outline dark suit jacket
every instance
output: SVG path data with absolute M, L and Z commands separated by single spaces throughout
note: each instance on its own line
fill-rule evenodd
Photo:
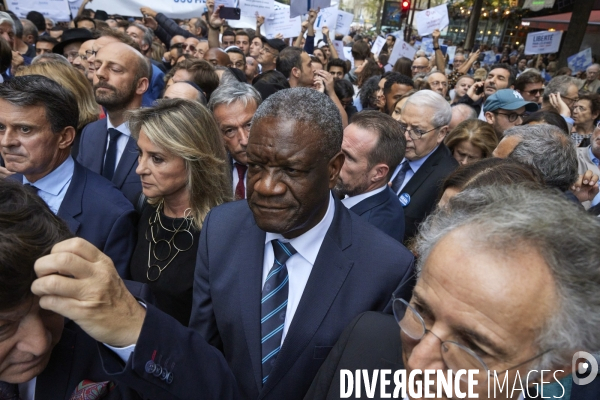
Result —
M 391 311 L 391 294 L 413 277 L 413 256 L 406 248 L 368 223 L 336 201 L 335 215 L 321 247 L 275 365 L 266 384 L 262 386 L 260 318 L 260 305 L 265 239 L 265 233 L 256 224 L 246 201 L 238 201 L 219 206 L 210 211 L 203 224 L 196 264 L 194 287 L 194 298 L 190 327 L 203 335 L 209 343 L 221 349 L 238 382 L 242 399 L 301 399 L 308 389 L 316 372 L 346 325 L 357 315 L 366 310 Z M 410 297 L 411 288 L 403 288 L 398 296 Z
M 344 331 L 322 366 L 314 380 L 305 398 L 307 400 L 340 399 L 340 369 L 353 371 L 367 369 L 371 378 L 375 369 L 389 369 L 393 373 L 386 377 L 391 381 L 387 388 L 387 393 L 392 393 L 394 389 L 393 375 L 394 371 L 404 369 L 400 336 L 400 329 L 393 316 L 374 312 L 366 312 L 357 317 Z M 600 377 L 597 377 L 591 384 L 583 386 L 573 384 L 570 400 L 588 400 L 600 398 Z M 380 399 L 380 379 L 378 379 L 374 399 Z M 362 398 L 366 399 L 365 388 L 363 381 L 361 392 Z M 356 392 L 352 392 L 351 398 L 355 398 Z M 536 390 L 531 388 L 533 396 Z M 563 400 L 569 400 L 566 396 Z M 551 377 L 550 381 L 554 382 Z
M 98 174 L 102 174 L 102 168 L 106 151 L 108 134 L 107 131 L 107 122 L 106 118 L 91 123 L 85 126 L 81 135 L 79 151 L 77 161 L 87 168 Z M 138 152 L 136 143 L 133 138 L 130 138 L 120 159 L 114 174 L 112 181 L 131 203 L 135 204 L 142 190 L 140 178 L 135 171 L 137 167 Z
M 62 399 L 69 400 L 77 386 L 82 380 L 89 380 L 98 383 L 111 380 L 117 387 L 106 397 L 102 397 L 103 400 L 114 399 L 142 399 L 139 395 L 122 383 L 116 382 L 114 378 L 105 372 L 105 368 L 117 368 L 123 362 L 113 353 L 102 361 L 98 354 L 97 346 L 106 346 L 99 344 L 73 322 L 65 319 L 65 326 L 60 340 L 53 350 L 48 365 L 41 374 L 37 376 L 35 391 L 35 400 L 57 400 Z M 135 297 L 150 300 L 151 296 L 147 286 L 136 282 L 127 282 L 127 287 Z
M 75 162 L 73 176 L 57 215 L 66 222 L 70 230 L 73 234 L 90 242 L 112 259 L 121 277 L 125 278 L 129 277 L 129 262 L 136 244 L 137 232 L 137 215 L 132 205 L 110 181 Z M 10 177 L 22 183 L 22 174 L 15 174 Z
M 405 243 L 409 239 L 416 235 L 418 226 L 425 218 L 436 206 L 441 186 L 446 177 L 455 170 L 458 164 L 447 147 L 442 142 L 438 147 L 421 166 L 418 171 L 414 174 L 401 191 L 400 195 L 407 193 L 410 197 L 410 203 L 404 207 L 405 223 Z
M 385 190 L 375 195 L 363 200 L 357 204 L 350 208 L 350 210 L 361 216 L 373 225 L 400 242 L 403 242 L 404 232 L 404 211 L 402 206 L 399 201 L 398 196 L 388 186 Z

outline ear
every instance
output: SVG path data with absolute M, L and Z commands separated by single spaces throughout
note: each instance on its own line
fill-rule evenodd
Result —
M 141 95 L 142 95 L 147 91 L 149 86 L 149 82 L 148 78 L 145 78 L 145 77 L 138 80 L 137 85 L 136 94 Z
M 437 139 L 437 143 L 440 144 L 444 139 L 448 133 L 449 132 L 449 128 L 447 125 L 440 128 Z
M 291 73 L 295 78 L 299 78 L 301 74 L 301 72 L 297 67 L 293 67 L 291 71 Z
M 341 151 L 331 158 L 328 164 L 329 180 L 329 189 L 333 189 L 336 185 L 338 181 L 338 177 L 345 160 L 345 155 Z
M 380 164 L 376 164 L 370 171 L 369 173 L 370 177 L 370 181 L 374 183 L 379 182 L 386 179 L 387 176 L 389 172 L 389 166 L 385 164 L 381 163 Z
M 57 135 L 59 135 L 58 147 L 62 150 L 67 149 L 71 146 L 76 136 L 76 130 L 74 127 L 68 126 L 70 127 L 65 127 L 62 132 L 57 133 Z
M 489 111 L 484 113 L 484 116 L 486 120 L 486 122 L 492 125 L 494 124 L 495 120 L 495 116 L 491 111 L 490 113 Z

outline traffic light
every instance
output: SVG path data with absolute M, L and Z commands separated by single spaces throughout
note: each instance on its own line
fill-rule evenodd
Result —
M 411 4 L 410 1 L 406 0 L 402 0 L 401 3 L 401 7 L 402 15 L 405 16 L 409 12 Z

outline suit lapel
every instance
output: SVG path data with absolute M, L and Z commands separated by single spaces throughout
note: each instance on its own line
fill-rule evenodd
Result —
M 389 196 L 386 190 L 391 190 L 386 188 L 386 189 L 372 196 L 367 198 L 350 208 L 354 212 L 359 215 L 361 215 L 374 208 L 386 202 Z
M 250 221 L 240 236 L 246 239 L 240 241 L 235 259 L 239 261 L 238 287 L 239 301 L 245 335 L 258 391 L 260 392 L 262 387 L 262 374 L 261 335 L 260 326 L 261 314 L 262 270 L 264 261 L 265 233 L 257 227 L 252 216 L 250 216 Z
M 261 394 L 261 398 L 278 383 L 305 350 L 322 323 L 353 265 L 353 261 L 347 259 L 343 252 L 351 243 L 352 228 L 350 213 L 341 202 L 336 199 L 335 204 L 336 209 L 333 221 L 324 239 L 298 306 L 273 370 Z
M 69 382 L 71 378 L 72 367 L 76 367 L 73 360 L 77 334 L 68 328 L 64 328 L 60 341 L 54 348 L 49 362 L 43 372 L 37 377 L 35 391 L 35 400 L 51 400 L 68 398 L 71 394 L 69 391 L 75 388 L 69 388 Z
M 123 184 L 128 175 L 136 163 L 138 157 L 138 153 L 136 141 L 131 137 L 129 137 L 126 146 L 120 159 L 114 174 L 112 181 L 116 186 L 120 188 Z
M 442 142 L 438 147 L 428 158 L 424 163 L 418 170 L 411 178 L 406 185 L 401 191 L 401 193 L 407 193 L 412 196 L 418 189 L 422 183 L 426 181 L 428 176 L 433 172 L 434 168 L 438 163 L 446 147 Z
M 100 174 L 103 166 L 105 153 L 106 153 L 108 137 L 107 126 L 107 122 L 106 118 L 97 122 L 97 127 L 90 127 L 90 133 L 85 135 L 88 142 L 85 146 L 90 148 L 90 154 L 99 155 L 96 157 L 92 158 L 91 163 L 88 168 L 93 171 Z M 101 151 L 94 150 L 99 147 Z
M 83 194 L 85 189 L 86 181 L 85 168 L 75 161 L 73 176 L 71 182 L 59 209 L 57 215 L 67 223 L 71 232 L 76 235 L 81 223 L 74 218 L 82 213 L 82 206 Z

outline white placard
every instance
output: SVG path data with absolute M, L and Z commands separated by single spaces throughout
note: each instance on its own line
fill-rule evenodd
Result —
M 344 48 L 343 41 L 337 40 L 333 40 L 332 42 L 335 49 L 338 54 L 338 57 L 343 60 L 345 60 Z
M 585 71 L 588 67 L 592 65 L 593 62 L 592 57 L 592 53 L 591 48 L 588 48 L 572 56 L 568 57 L 568 66 L 572 71 L 574 73 L 581 72 Z
M 397 39 L 391 52 L 388 61 L 389 64 L 394 65 L 398 58 L 402 57 L 406 57 L 413 61 L 416 51 L 417 50 L 401 39 Z
M 331 6 L 331 0 L 310 0 L 310 8 L 311 8 L 316 10 L 320 8 L 321 9 L 327 8 Z
M 344 11 L 338 10 L 337 23 L 335 30 L 336 33 L 346 36 L 350 33 L 351 25 L 353 21 L 354 17 L 353 13 L 346 12 Z
M 43 14 L 45 17 L 50 18 L 56 21 L 69 21 L 71 14 L 68 0 L 46 0 L 42 1 L 38 0 L 7 0 L 6 2 L 8 9 L 15 13 L 19 18 L 26 18 L 26 15 L 31 11 L 37 11 Z
M 183 18 L 200 17 L 206 9 L 205 0 L 192 0 L 192 2 L 177 0 L 93 0 L 93 2 L 88 4 L 85 8 L 90 8 L 96 10 L 103 10 L 110 14 L 116 14 L 137 17 L 141 17 L 140 7 L 150 7 L 158 13 L 162 13 L 171 18 Z
M 421 45 L 420 50 L 424 51 L 429 55 L 434 53 L 433 44 L 433 39 L 429 37 L 423 37 L 421 41 Z
M 236 6 L 236 1 L 234 0 L 215 0 L 214 2 L 214 6 L 216 9 L 219 5 L 223 5 L 225 7 L 235 8 Z
M 337 7 L 328 7 L 320 10 L 315 21 L 314 29 L 317 31 L 321 31 L 324 26 L 327 26 L 330 30 L 330 32 L 334 32 L 337 25 L 337 21 L 338 11 Z
M 72 18 L 76 17 L 76 16 L 81 5 L 83 1 L 84 0 L 69 0 L 69 3 L 71 14 L 74 17 Z
M 263 16 L 271 16 L 274 11 L 274 0 L 239 0 L 239 4 L 242 14 L 250 17 L 254 17 L 256 13 Z
M 290 18 L 290 8 L 273 11 L 272 18 L 266 18 L 264 25 L 266 37 L 269 39 L 274 38 L 278 33 L 282 34 L 284 38 L 295 37 L 301 32 L 301 17 Z
M 290 17 L 293 18 L 307 14 L 309 9 L 309 0 L 291 0 L 290 3 Z
M 457 47 L 458 46 L 448 46 L 447 49 L 447 54 L 449 59 L 448 63 L 450 64 L 452 64 L 454 63 L 454 59 Z
M 342 53 L 344 57 L 345 60 L 350 60 L 351 62 L 351 67 L 354 68 L 354 59 L 352 55 L 351 48 L 352 47 L 343 47 L 343 49 Z
M 416 12 L 414 18 L 418 33 L 421 36 L 429 35 L 433 33 L 435 29 L 441 30 L 449 25 L 449 21 L 447 5 L 443 4 L 423 11 Z
M 404 38 L 404 30 L 398 30 L 400 31 L 396 31 L 389 34 L 390 35 L 394 36 L 396 39 L 400 39 L 403 40 Z
M 377 57 L 380 53 L 383 46 L 385 45 L 386 41 L 387 40 L 380 36 L 378 36 L 375 41 L 371 49 L 371 52 Z
M 544 31 L 540 32 L 533 32 L 528 34 L 525 47 L 525 55 L 557 53 L 559 49 L 562 36 L 562 31 L 551 32 L 549 31 Z

